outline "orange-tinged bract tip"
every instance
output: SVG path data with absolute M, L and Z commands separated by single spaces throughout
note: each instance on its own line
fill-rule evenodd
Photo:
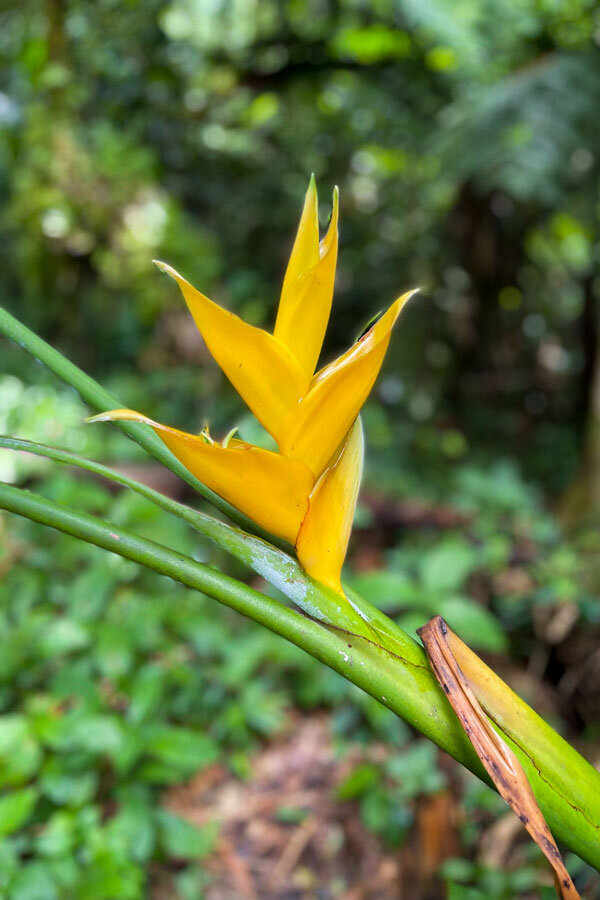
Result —
M 93 416 L 88 421 L 134 421 L 151 426 L 168 448 L 197 478 L 268 531 L 294 544 L 300 561 L 307 573 L 344 597 L 340 575 L 348 543 L 362 471 L 363 443 L 362 429 L 358 415 L 380 370 L 398 314 L 415 291 L 402 295 L 347 352 L 314 375 L 330 313 L 337 257 L 339 204 L 338 191 L 334 189 L 331 220 L 323 238 L 319 240 L 317 191 L 313 176 L 306 193 L 302 215 L 285 276 L 274 335 L 246 323 L 202 294 L 168 264 L 154 259 L 156 266 L 176 281 L 213 357 L 253 412 L 278 443 L 278 454 L 252 445 L 229 433 L 221 444 L 206 434 L 193 435 L 158 423 L 132 410 L 120 409 Z

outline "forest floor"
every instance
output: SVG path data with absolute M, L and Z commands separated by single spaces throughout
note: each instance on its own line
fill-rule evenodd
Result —
M 220 837 L 213 853 L 204 862 L 209 884 L 205 892 L 206 900 L 429 900 L 446 898 L 446 889 L 437 876 L 439 866 L 448 859 L 462 856 L 465 851 L 461 838 L 461 784 L 457 766 L 447 758 L 440 760 L 450 777 L 450 787 L 416 801 L 414 825 L 401 847 L 389 847 L 362 824 L 357 801 L 339 799 L 338 787 L 361 762 L 382 762 L 391 751 L 382 744 L 363 748 L 358 744 L 340 758 L 331 734 L 329 715 L 293 716 L 285 735 L 266 745 L 252 760 L 252 778 L 240 781 L 223 764 L 215 764 L 186 784 L 169 789 L 164 805 L 199 827 L 215 820 L 221 824 Z M 477 845 L 478 862 L 493 868 L 518 865 L 526 837 L 518 820 L 510 812 L 482 823 Z M 156 877 L 151 900 L 172 900 L 169 878 Z

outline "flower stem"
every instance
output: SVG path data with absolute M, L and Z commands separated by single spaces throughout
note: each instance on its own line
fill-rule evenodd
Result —
M 308 618 L 228 576 L 168 548 L 137 536 L 92 516 L 63 506 L 13 486 L 0 484 L 0 508 L 26 517 L 107 549 L 203 593 L 238 611 L 302 648 L 364 690 L 403 718 L 487 783 L 489 779 L 429 667 L 423 649 L 404 635 L 408 655 L 404 656 L 347 629 L 331 626 Z M 533 711 L 523 703 L 517 709 L 517 725 L 511 716 L 510 736 L 495 721 L 494 726 L 516 754 L 525 768 L 538 802 L 552 830 L 558 839 L 592 865 L 600 870 L 600 774 L 576 752 L 563 753 L 564 740 L 548 727 L 540 734 Z M 504 694 L 501 683 L 492 692 Z M 493 706 L 493 695 L 487 706 Z

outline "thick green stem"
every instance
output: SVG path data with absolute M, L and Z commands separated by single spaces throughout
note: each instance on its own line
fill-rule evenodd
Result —
M 210 596 L 249 617 L 302 647 L 368 691 L 408 720 L 451 754 L 481 775 L 482 771 L 477 758 L 457 722 L 423 655 L 422 665 L 397 657 L 351 631 L 317 622 L 240 582 L 191 558 L 85 513 L 55 503 L 31 492 L 0 483 L 0 508 L 26 517 L 116 553 Z M 381 663 L 381 657 L 393 663 L 394 673 Z M 353 651 L 360 648 L 359 658 Z
M 0 508 L 22 515 L 117 553 L 212 597 L 251 618 L 305 650 L 363 689 L 398 714 L 486 782 L 487 778 L 476 755 L 432 673 L 421 648 L 404 635 L 404 644 L 409 652 L 404 656 L 360 635 L 307 618 L 229 577 L 167 548 L 136 536 L 84 513 L 63 507 L 41 497 L 8 485 L 0 485 Z M 558 839 L 592 865 L 600 869 L 600 774 L 575 752 L 562 756 L 563 739 L 548 729 L 540 743 L 530 725 L 528 706 L 519 709 L 522 727 L 512 728 L 512 738 L 496 725 L 500 734 L 518 755 L 528 774 L 533 790 L 551 828 Z

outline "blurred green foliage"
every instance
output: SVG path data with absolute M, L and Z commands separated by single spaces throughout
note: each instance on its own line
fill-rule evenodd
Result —
M 345 347 L 380 308 L 417 283 L 423 290 L 402 316 L 382 375 L 364 414 L 369 449 L 365 496 L 352 545 L 348 580 L 411 631 L 438 611 L 475 647 L 528 674 L 519 689 L 535 703 L 540 679 L 559 698 L 542 711 L 570 736 L 598 739 L 599 702 L 592 661 L 600 629 L 598 543 L 594 530 L 566 538 L 548 503 L 572 478 L 600 403 L 598 326 L 599 12 L 594 0 L 459 0 L 219 0 L 40 0 L 0 9 L 0 301 L 136 408 L 193 432 L 209 419 L 216 432 L 252 422 L 206 354 L 175 287 L 151 266 L 152 256 L 167 259 L 204 291 L 256 324 L 270 325 L 309 173 L 317 175 L 325 225 L 333 184 L 341 185 L 341 246 L 333 316 L 323 358 Z M 448 783 L 431 748 L 415 740 L 390 713 L 305 656 L 203 599 L 101 551 L 5 518 L 0 541 L 0 894 L 12 900 L 125 900 L 146 897 L 153 865 L 170 872 L 176 898 L 198 900 L 204 895 L 202 861 L 218 838 L 218 822 L 199 830 L 160 806 L 160 793 L 220 757 L 238 777 L 249 777 L 251 754 L 261 741 L 278 733 L 294 707 L 329 710 L 342 753 L 355 741 L 383 740 L 394 749 L 385 767 L 362 763 L 339 787 L 339 801 L 355 802 L 366 825 L 395 847 L 409 838 L 417 799 Z M 140 450 L 108 429 L 83 429 L 84 407 L 14 347 L 0 347 L 0 430 L 122 463 L 141 463 Z M 60 502 L 78 505 L 242 576 L 222 555 L 139 499 L 5 451 L 0 456 L 0 478 L 35 484 Z M 513 871 L 491 870 L 476 860 L 480 823 L 503 808 L 491 793 L 467 778 L 462 839 L 466 859 L 447 862 L 443 874 L 452 900 L 530 896 L 544 881 L 535 850 Z M 568 861 L 581 886 L 600 897 L 597 881 Z M 409 500 L 438 515 L 416 517 L 402 506 Z

